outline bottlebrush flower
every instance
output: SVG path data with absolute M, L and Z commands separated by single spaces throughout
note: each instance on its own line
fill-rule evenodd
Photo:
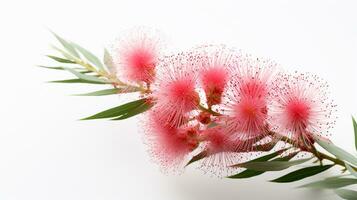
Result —
M 162 53 L 163 43 L 157 31 L 146 28 L 141 27 L 128 31 L 128 33 L 117 42 L 117 46 L 114 47 L 114 61 L 115 65 L 120 69 L 115 70 L 122 73 L 119 78 L 126 79 L 130 81 L 139 82 L 144 82 L 149 83 L 153 82 L 155 75 L 155 69 L 158 64 L 160 57 Z
M 237 53 L 232 49 L 230 49 L 223 45 L 206 45 L 196 49 L 201 58 L 199 63 L 200 67 L 199 75 L 201 84 L 205 93 L 207 104 L 210 108 L 213 105 L 220 104 L 221 102 L 222 95 L 226 87 L 229 77 L 229 70 L 232 69 Z
M 220 126 L 216 127 L 210 128 L 203 130 L 200 136 L 205 142 L 205 144 L 203 148 L 205 152 L 206 157 L 202 159 L 200 166 L 201 169 L 207 172 L 209 172 L 220 177 L 222 177 L 230 175 L 238 169 L 228 167 L 239 162 L 246 159 L 244 154 L 237 152 L 237 146 L 240 141 L 233 138 L 229 132 L 224 128 Z
M 187 114 L 198 106 L 200 100 L 197 91 L 196 93 L 197 73 L 196 65 L 197 59 L 193 56 L 192 52 L 187 52 L 185 53 L 181 53 L 164 58 L 160 63 L 157 74 L 157 79 L 153 87 L 153 91 L 152 95 L 156 101 L 153 109 L 154 109 L 161 113 L 161 123 L 170 126 L 177 127 L 181 125 L 185 122 Z
M 224 111 L 227 116 L 225 120 L 228 132 L 232 132 L 232 137 L 234 137 L 238 140 L 248 142 L 240 142 L 237 147 L 239 150 L 243 148 L 248 149 L 252 148 L 253 144 L 266 136 L 268 113 L 268 107 L 270 106 L 271 96 L 269 92 L 271 88 L 271 84 L 272 78 L 276 70 L 276 65 L 273 61 L 259 59 L 255 59 L 249 56 L 242 56 L 236 68 L 236 73 L 229 85 L 231 89 L 227 96 Z
M 146 128 L 145 133 L 147 141 L 150 147 L 151 154 L 158 163 L 165 169 L 174 168 L 181 164 L 185 156 L 195 149 L 198 145 L 198 131 L 196 126 L 186 125 L 179 128 L 165 125 L 161 120 L 163 118 L 159 116 L 163 114 L 154 110 L 149 112 L 146 124 Z
M 333 114 L 335 111 L 335 106 L 332 100 L 329 99 L 327 83 L 315 75 L 299 73 L 292 74 L 294 75 L 285 74 L 281 74 L 277 77 L 280 79 L 279 84 L 275 84 L 274 89 L 275 100 L 271 112 L 271 124 L 273 125 L 273 129 L 286 136 L 290 137 L 301 147 L 310 147 L 313 142 L 312 134 L 328 136 L 330 128 L 334 126 L 336 118 Z
M 205 130 L 201 133 L 201 137 L 203 137 L 206 142 L 206 149 L 209 155 L 210 155 L 223 152 L 230 152 L 234 151 L 234 147 L 233 146 L 234 142 L 231 138 L 229 134 L 229 133 L 224 132 L 226 131 L 221 127 L 212 127 L 214 128 L 209 128 Z

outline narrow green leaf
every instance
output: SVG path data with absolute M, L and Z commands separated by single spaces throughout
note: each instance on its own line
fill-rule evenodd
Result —
M 79 58 L 79 54 L 77 53 L 75 49 L 71 44 L 71 43 L 62 38 L 55 33 L 51 31 L 53 34 L 62 45 L 69 53 L 78 58 Z
M 356 122 L 354 117 L 352 117 L 353 125 L 354 129 L 355 143 L 355 148 L 357 151 L 357 122 Z
M 46 69 L 61 70 L 66 70 L 66 67 L 60 66 L 54 66 L 56 67 L 52 66 L 49 66 L 37 65 L 37 67 L 46 68 Z M 82 73 L 83 74 L 90 73 L 93 71 L 88 71 L 82 68 L 76 67 L 71 68 L 73 67 L 70 68 L 74 69 L 79 71 L 78 72 Z
M 80 79 L 86 80 L 89 81 L 97 82 L 102 83 L 111 83 L 108 81 L 103 79 L 97 78 L 97 77 L 84 74 L 81 73 L 73 69 L 69 68 L 65 68 L 66 70 L 70 72 L 76 76 Z
M 346 163 L 345 164 L 346 168 L 351 174 L 352 175 L 356 177 L 357 179 L 357 173 L 351 166 Z
M 108 70 L 113 74 L 117 73 L 116 72 L 116 68 L 115 70 L 113 59 L 109 52 L 108 53 L 107 49 L 104 49 L 104 52 L 103 61 Z
M 260 175 L 266 172 L 264 171 L 257 171 L 249 169 L 247 169 L 239 173 L 228 177 L 229 178 L 236 179 L 249 178 Z M 273 161 L 288 161 L 298 154 L 298 152 L 297 152 L 286 156 L 274 159 Z M 271 158 L 267 157 L 263 160 L 261 159 L 260 161 L 266 161 L 271 160 L 269 159 Z
M 312 158 L 307 158 L 309 159 L 303 159 L 291 161 L 276 161 L 250 162 L 238 164 L 237 167 L 240 167 L 249 169 L 257 171 L 278 171 L 283 170 L 295 165 L 301 164 L 311 159 Z
M 317 136 L 314 136 L 316 142 L 322 147 L 329 152 L 334 155 L 338 158 L 347 162 L 353 165 L 353 166 L 357 166 L 357 158 L 351 154 L 347 152 L 339 147 L 336 146 L 330 142 L 324 139 Z
M 328 165 L 320 166 L 321 165 L 317 166 L 308 167 L 291 172 L 285 175 L 273 180 L 271 180 L 271 182 L 282 183 L 292 182 L 300 180 L 317 174 L 322 172 L 330 168 L 335 165 Z
M 88 93 L 80 94 L 76 94 L 73 96 L 99 96 L 110 95 L 124 93 L 129 93 L 136 92 L 140 91 L 139 88 L 135 87 L 123 87 L 121 88 L 116 88 L 101 90 Z
M 260 162 L 267 161 L 279 155 L 284 152 L 284 151 L 288 149 L 287 148 L 285 149 L 279 150 L 263 156 L 256 158 L 247 162 L 244 163 Z M 231 166 L 229 167 L 240 167 L 241 164 L 245 164 L 243 163 L 239 163 Z
M 98 67 L 98 69 L 104 70 L 104 67 L 101 61 L 93 54 L 89 51 L 78 45 L 79 44 L 72 43 L 72 44 L 86 59 L 93 64 Z
M 208 152 L 205 150 L 203 150 L 203 151 L 196 155 L 192 157 L 192 159 L 185 165 L 186 167 L 191 164 L 204 158 L 208 155 Z
M 114 88 L 112 89 L 108 89 L 96 91 L 88 93 L 74 95 L 77 96 L 101 96 L 108 95 L 119 94 L 121 90 L 118 88 Z
M 132 109 L 118 117 L 111 120 L 123 120 L 134 116 L 142 113 L 150 109 L 153 105 L 154 104 L 150 104 L 145 102 L 144 103 L 133 109 Z
M 329 178 L 331 179 L 327 179 L 310 183 L 299 186 L 299 188 L 307 188 L 305 187 L 313 188 L 330 189 L 344 187 L 350 185 L 357 184 L 357 179 L 349 178 Z
M 348 189 L 339 189 L 334 191 L 336 192 L 335 193 L 340 197 L 347 200 L 357 200 L 357 191 L 352 190 Z
M 62 67 L 52 67 L 46 66 L 38 65 L 38 67 L 49 69 L 58 70 L 64 70 L 64 68 Z
M 76 62 L 80 61 L 78 60 L 80 59 L 75 56 L 69 53 L 68 52 L 61 49 L 53 45 L 51 45 L 53 49 L 61 53 L 66 59 L 71 60 Z
M 50 55 L 48 55 L 46 56 L 58 62 L 63 63 L 75 63 L 75 62 L 70 60 L 54 56 Z
M 136 108 L 143 104 L 148 100 L 144 98 L 145 99 L 142 99 L 134 101 L 118 106 L 101 112 L 86 118 L 82 119 L 83 120 L 98 119 L 107 118 L 111 118 L 115 117 L 120 116 L 127 113 L 131 110 Z
M 79 83 L 94 84 L 106 84 L 104 83 L 98 82 L 85 80 L 81 79 L 67 79 L 65 80 L 58 80 L 48 82 L 50 83 Z

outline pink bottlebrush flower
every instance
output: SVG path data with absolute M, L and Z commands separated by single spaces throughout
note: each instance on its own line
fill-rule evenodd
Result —
M 210 108 L 213 105 L 220 104 L 223 92 L 226 88 L 227 83 L 229 79 L 229 71 L 235 63 L 235 58 L 237 57 L 237 53 L 232 49 L 230 49 L 223 45 L 208 45 L 197 48 L 196 50 L 200 57 L 200 62 L 198 63 L 200 66 L 200 72 L 199 70 L 201 84 L 205 93 L 207 104 Z
M 335 106 L 329 98 L 327 90 L 328 86 L 326 82 L 325 82 L 315 75 L 294 73 L 293 75 L 281 74 L 278 76 L 279 84 L 275 84 L 274 89 L 275 100 L 270 113 L 271 117 L 270 124 L 272 124 L 274 130 L 283 135 L 290 137 L 301 147 L 310 147 L 313 142 L 312 134 L 324 136 L 328 136 L 329 132 L 329 129 L 333 127 L 336 119 L 333 114 L 335 110 Z
M 205 171 L 209 172 L 220 177 L 223 177 L 231 174 L 236 171 L 236 169 L 228 167 L 234 164 L 243 159 L 244 155 L 236 152 L 237 140 L 234 140 L 231 136 L 223 127 L 217 126 L 218 127 L 209 128 L 203 131 L 200 136 L 205 142 L 204 149 L 206 156 L 200 163 L 200 168 Z
M 143 82 L 150 83 L 154 81 L 155 75 L 155 69 L 158 64 L 162 52 L 163 44 L 160 38 L 158 32 L 147 28 L 136 28 L 131 30 L 123 37 L 119 41 L 117 46 L 114 47 L 114 63 L 119 69 L 115 70 L 118 72 L 122 72 L 120 79 L 126 79 L 130 81 L 137 82 Z
M 164 169 L 168 169 L 180 165 L 185 157 L 198 146 L 198 132 L 197 127 L 193 126 L 186 125 L 180 128 L 168 126 L 162 123 L 160 115 L 163 114 L 160 112 L 150 111 L 148 115 L 146 126 L 146 139 L 148 139 L 148 144 L 150 145 L 150 149 L 151 153 L 154 158 Z
M 214 128 L 209 128 L 205 130 L 201 133 L 201 137 L 205 139 L 203 140 L 206 141 L 206 149 L 209 155 L 210 155 L 223 152 L 231 152 L 235 150 L 235 147 L 233 147 L 234 142 L 230 136 L 230 134 L 225 132 L 225 130 L 221 127 L 212 127 Z
M 158 68 L 157 79 L 153 87 L 153 91 L 152 96 L 154 97 L 155 101 L 154 109 L 161 113 L 161 123 L 170 126 L 177 127 L 183 124 L 187 118 L 187 114 L 196 108 L 200 101 L 198 93 L 196 92 L 197 72 L 195 65 L 196 60 L 191 52 L 187 53 L 182 53 L 164 58 Z
M 234 137 L 238 140 L 248 142 L 240 142 L 237 147 L 239 149 L 251 149 L 253 144 L 268 135 L 267 132 L 268 107 L 270 106 L 271 98 L 270 92 L 272 78 L 275 72 L 276 66 L 274 62 L 268 60 L 256 59 L 249 56 L 243 56 L 236 67 L 236 73 L 231 82 L 230 83 L 231 90 L 227 96 L 224 111 L 227 116 L 225 120 L 228 132 L 232 132 L 232 137 Z

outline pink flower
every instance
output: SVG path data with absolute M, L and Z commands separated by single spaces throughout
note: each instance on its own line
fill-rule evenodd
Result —
M 230 49 L 223 45 L 207 45 L 197 48 L 196 50 L 199 55 L 200 59 L 199 66 L 200 64 L 200 78 L 201 84 L 205 93 L 207 104 L 210 108 L 213 105 L 220 104 L 221 102 L 222 95 L 225 90 L 229 77 L 229 71 L 233 66 L 235 64 L 235 60 L 238 54 L 232 49 Z
M 238 141 L 231 137 L 230 133 L 227 133 L 225 129 L 220 126 L 216 127 L 210 128 L 203 130 L 200 136 L 205 142 L 205 144 L 203 148 L 206 155 L 207 156 L 200 161 L 200 168 L 205 171 L 221 177 L 227 176 L 232 174 L 236 169 L 228 167 L 238 162 L 238 161 L 242 159 L 243 155 L 239 153 L 235 152 L 237 144 L 235 143 Z
M 147 142 L 150 146 L 150 150 L 152 155 L 157 162 L 164 168 L 176 167 L 176 166 L 181 164 L 186 155 L 187 155 L 198 146 L 197 134 L 198 135 L 197 127 L 187 125 L 180 128 L 172 127 L 166 125 L 161 122 L 160 112 L 158 113 L 150 110 L 146 124 L 146 136 Z
M 267 130 L 268 126 L 267 122 L 268 116 L 268 112 L 271 100 L 271 96 L 269 92 L 271 88 L 271 82 L 276 68 L 276 64 L 268 60 L 256 59 L 249 56 L 242 56 L 236 68 L 236 73 L 229 85 L 231 89 L 227 96 L 224 111 L 227 116 L 224 120 L 225 120 L 228 132 L 232 133 L 232 137 L 234 137 L 238 140 L 243 141 L 243 142 L 238 143 L 237 149 L 245 148 L 250 149 L 254 143 L 267 136 Z M 245 144 L 244 141 L 248 141 Z
M 294 75 L 280 74 L 278 78 L 280 84 L 275 84 L 274 90 L 274 94 L 276 97 L 271 112 L 271 123 L 274 129 L 283 135 L 291 137 L 300 147 L 310 147 L 313 142 L 312 134 L 327 136 L 329 133 L 329 129 L 333 127 L 336 118 L 333 114 L 335 111 L 335 106 L 329 98 L 327 90 L 328 86 L 326 82 L 325 82 L 315 75 L 294 73 Z
M 130 31 L 126 35 L 126 37 L 122 37 L 114 49 L 114 63 L 121 69 L 115 70 L 122 73 L 120 78 L 126 79 L 130 81 L 151 83 L 155 77 L 155 69 L 158 64 L 162 49 L 162 42 L 159 36 L 158 32 L 150 29 L 140 27 L 142 28 L 136 28 Z
M 192 53 L 188 52 L 189 53 L 182 53 L 164 58 L 158 68 L 157 79 L 153 87 L 153 91 L 152 96 L 154 97 L 155 101 L 154 109 L 158 112 L 162 113 L 160 116 L 161 123 L 169 126 L 178 127 L 184 123 L 189 113 L 190 112 L 197 108 L 200 100 L 197 91 L 196 93 L 197 71 L 194 63 L 198 60 L 193 57 Z
M 210 156 L 211 155 L 218 153 L 227 152 L 231 152 L 235 151 L 233 146 L 234 142 L 231 138 L 229 133 L 226 133 L 224 129 L 220 127 L 215 127 L 204 130 L 201 134 L 201 137 L 203 137 L 206 143 L 206 150 Z

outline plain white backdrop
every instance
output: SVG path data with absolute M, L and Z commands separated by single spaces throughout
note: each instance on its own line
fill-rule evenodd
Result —
M 292 184 L 274 184 L 267 181 L 282 174 L 269 173 L 253 179 L 243 180 L 232 180 L 215 178 L 205 175 L 193 166 L 180 176 L 162 174 L 156 165 L 151 162 L 143 144 L 139 132 L 140 127 L 135 119 L 120 122 L 100 121 L 79 121 L 78 119 L 116 105 L 124 100 L 114 96 L 102 97 L 74 97 L 69 94 L 91 91 L 98 88 L 89 86 L 50 84 L 44 82 L 66 78 L 67 74 L 38 68 L 34 65 L 54 63 L 43 56 L 50 52 L 50 44 L 56 42 L 48 28 L 68 39 L 72 40 L 100 55 L 103 49 L 121 30 L 140 25 L 150 26 L 161 30 L 168 36 L 172 47 L 182 49 L 204 43 L 225 43 L 242 49 L 253 54 L 274 59 L 286 69 L 313 72 L 330 82 L 331 95 L 338 105 L 338 121 L 333 133 L 333 142 L 354 153 L 353 135 L 350 115 L 357 115 L 357 11 L 357 4 L 353 1 L 334 1 L 330 0 L 312 1 L 206 1 L 170 1 L 166 0 L 126 1 L 76 1 L 72 0 L 50 1 L 0 1 L 0 86 L 1 90 L 0 107 L 0 200 L 7 200 L 82 200 L 108 199 L 183 200 L 280 199 L 338 199 L 332 192 L 294 189 L 307 180 Z M 315 177 L 334 174 L 333 170 Z

